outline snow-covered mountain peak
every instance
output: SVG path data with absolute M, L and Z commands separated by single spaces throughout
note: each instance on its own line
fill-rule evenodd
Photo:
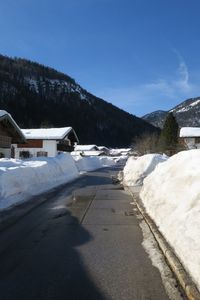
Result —
M 144 116 L 143 118 L 150 123 L 156 126 L 162 127 L 168 112 L 172 112 L 175 116 L 178 122 L 180 127 L 188 127 L 186 126 L 192 127 L 196 127 L 200 126 L 200 97 L 195 97 L 197 98 L 191 98 L 184 101 L 170 110 L 168 111 L 164 111 L 161 113 L 157 113 L 157 111 L 151 113 Z

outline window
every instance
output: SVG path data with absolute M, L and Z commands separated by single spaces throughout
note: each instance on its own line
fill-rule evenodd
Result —
M 23 159 L 30 158 L 30 152 L 28 151 L 20 151 L 19 155 L 20 157 L 21 158 L 25 158 Z
M 11 137 L 5 136 L 0 136 L 0 147 L 5 148 L 10 148 L 11 144 Z
M 200 137 L 195 137 L 195 144 L 200 144 Z
M 48 156 L 48 152 L 42 151 L 38 151 L 37 153 L 37 157 L 47 157 Z

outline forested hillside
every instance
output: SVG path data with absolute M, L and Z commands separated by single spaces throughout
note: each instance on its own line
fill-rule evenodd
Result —
M 179 125 L 179 127 L 199 127 L 200 125 L 200 97 L 194 97 L 196 98 L 191 98 L 184 101 L 179 104 L 170 110 L 168 111 L 156 111 L 143 116 L 143 119 L 155 126 L 162 128 L 165 121 L 166 117 L 169 112 L 172 112 L 176 118 Z
M 154 127 L 145 121 L 126 112 L 101 99 L 99 99 L 82 88 L 70 77 L 51 68 L 46 67 L 37 63 L 18 58 L 12 59 L 4 56 L 0 56 L 0 108 L 8 111 L 22 128 L 54 127 L 72 126 L 76 131 L 81 143 L 91 143 L 102 144 L 114 147 L 128 146 L 135 137 L 147 132 L 153 132 L 158 130 Z

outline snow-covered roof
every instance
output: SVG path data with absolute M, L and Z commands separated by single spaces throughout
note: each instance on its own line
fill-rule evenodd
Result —
M 98 156 L 104 153 L 101 151 L 87 151 L 85 154 L 85 155 L 90 156 Z
M 101 150 L 110 150 L 105 146 L 98 146 L 98 149 Z
M 27 139 L 36 139 L 59 140 L 64 138 L 73 130 L 72 127 L 63 127 L 61 128 L 49 128 L 31 129 L 22 129 L 22 131 Z
M 9 120 L 10 123 L 13 127 L 15 131 L 15 139 L 14 137 L 13 142 L 17 142 L 20 138 L 21 142 L 22 140 L 25 141 L 25 136 L 20 128 L 9 113 L 8 112 L 4 110 L 0 110 L 0 120 L 4 121 L 2 120 L 6 119 Z M 16 136 L 16 132 L 17 134 L 17 139 Z
M 129 148 L 120 148 L 118 149 L 111 149 L 110 152 L 112 155 L 118 155 L 124 153 L 128 153 L 133 149 Z
M 75 151 L 89 151 L 96 150 L 97 149 L 98 151 L 98 147 L 95 145 L 78 145 L 75 147 Z
M 200 127 L 182 127 L 180 130 L 180 137 L 200 137 Z
M 7 114 L 9 113 L 4 110 L 0 110 L 0 117 L 4 116 L 5 115 L 9 115 Z

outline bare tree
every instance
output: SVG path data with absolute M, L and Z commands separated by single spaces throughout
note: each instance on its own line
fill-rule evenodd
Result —
M 158 142 L 159 138 L 158 134 L 151 134 L 147 133 L 141 136 L 136 139 L 134 144 L 133 145 L 134 150 L 135 150 L 139 153 L 137 154 L 143 155 L 149 153 L 154 153 L 158 151 Z

